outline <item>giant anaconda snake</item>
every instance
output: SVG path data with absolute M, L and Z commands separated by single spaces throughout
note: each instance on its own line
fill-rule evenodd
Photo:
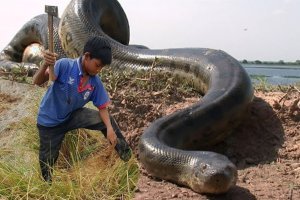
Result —
M 129 27 L 126 15 L 117 0 L 72 0 L 62 15 L 61 20 L 55 18 L 55 51 L 61 56 L 78 57 L 81 53 L 84 45 L 88 38 L 95 35 L 102 36 L 108 39 L 112 47 L 113 55 L 113 61 L 111 67 L 117 68 L 142 69 L 149 69 L 156 58 L 160 61 L 154 67 L 163 71 L 167 70 L 185 77 L 192 78 L 196 87 L 206 95 L 198 103 L 154 121 L 144 132 L 139 142 L 139 153 L 140 161 L 149 173 L 157 177 L 186 186 L 199 193 L 223 193 L 236 184 L 237 176 L 237 170 L 233 163 L 226 157 L 217 153 L 206 151 L 199 151 L 204 147 L 212 145 L 223 140 L 239 122 L 253 98 L 253 91 L 249 77 L 238 61 L 223 51 L 204 48 L 189 48 L 156 50 L 136 48 L 129 45 Z M 22 63 L 22 55 L 26 46 L 32 43 L 38 43 L 47 48 L 47 15 L 39 15 L 25 24 L 8 45 L 1 53 L 0 62 L 1 69 L 8 71 L 21 63 L 29 71 L 36 66 L 31 63 Z

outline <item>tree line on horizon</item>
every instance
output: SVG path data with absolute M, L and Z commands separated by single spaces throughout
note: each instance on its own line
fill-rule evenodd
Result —
M 249 61 L 245 59 L 238 62 L 241 62 L 239 63 L 246 64 L 260 64 L 275 65 L 300 65 L 300 60 L 296 60 L 295 62 L 286 62 L 282 60 L 276 61 L 263 61 L 257 60 L 253 61 Z

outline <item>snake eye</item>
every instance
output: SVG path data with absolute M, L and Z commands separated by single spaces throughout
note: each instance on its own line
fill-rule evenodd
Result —
M 207 164 L 202 163 L 200 166 L 200 169 L 203 173 L 207 168 Z

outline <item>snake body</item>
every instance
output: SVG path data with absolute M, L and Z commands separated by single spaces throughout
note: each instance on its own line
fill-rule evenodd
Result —
M 200 149 L 222 141 L 240 121 L 253 97 L 253 91 L 249 77 L 238 61 L 223 51 L 205 48 L 188 48 L 155 50 L 144 48 L 137 48 L 129 45 L 129 28 L 127 18 L 120 4 L 115 0 L 72 0 L 64 11 L 58 28 L 59 38 L 55 36 L 56 52 L 64 51 L 60 56 L 78 57 L 81 53 L 84 45 L 88 38 L 95 35 L 102 36 L 109 40 L 113 53 L 113 60 L 111 67 L 117 68 L 144 69 L 150 69 L 154 61 L 158 58 L 155 68 L 164 71 L 169 71 L 193 80 L 195 86 L 206 95 L 198 103 L 154 121 L 144 132 L 139 143 L 139 158 L 146 170 L 154 176 L 189 187 L 193 190 L 200 193 L 223 193 L 236 184 L 237 170 L 234 164 L 226 157 L 217 153 L 206 151 Z M 1 53 L 0 66 L 6 63 L 6 69 L 10 69 L 13 63 L 21 62 L 20 58 L 25 46 L 36 41 L 47 48 L 45 24 L 45 16 L 41 15 L 27 23 L 11 42 Z M 23 28 L 25 27 L 36 27 L 34 35 L 38 40 L 22 42 L 25 36 L 33 33 Z

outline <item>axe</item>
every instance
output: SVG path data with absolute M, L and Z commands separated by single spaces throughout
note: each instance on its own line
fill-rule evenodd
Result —
M 58 8 L 57 6 L 53 6 L 45 5 L 45 13 L 49 14 L 48 15 L 48 43 L 49 51 L 54 52 L 54 48 L 52 47 L 54 47 L 53 36 L 53 16 L 58 17 Z

